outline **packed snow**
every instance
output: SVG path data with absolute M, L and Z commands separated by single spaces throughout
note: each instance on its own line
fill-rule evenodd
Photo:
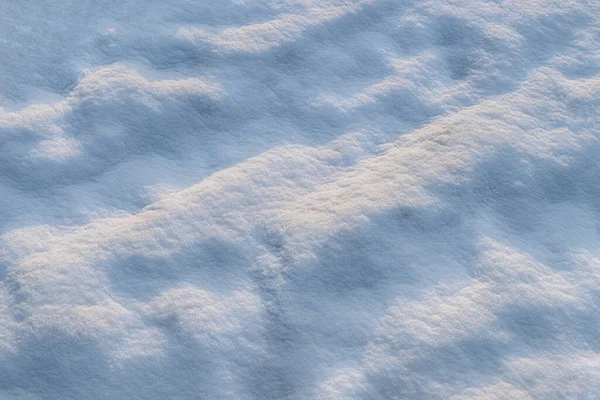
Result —
M 352 399 L 465 400 L 600 399 L 600 1 L 589 0 L 0 0 L 0 400 L 113 399 Z

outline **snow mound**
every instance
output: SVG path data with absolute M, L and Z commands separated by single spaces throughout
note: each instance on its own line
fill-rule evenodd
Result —
M 600 7 L 595 1 L 337 0 L 171 0 L 63 0 L 25 0 L 0 3 L 0 293 L 0 399 L 594 399 L 600 396 Z

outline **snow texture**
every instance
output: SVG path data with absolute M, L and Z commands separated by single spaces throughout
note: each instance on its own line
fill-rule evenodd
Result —
M 113 399 L 387 399 L 462 400 L 599 399 L 600 391 L 600 1 L 591 0 L 0 0 L 0 400 Z

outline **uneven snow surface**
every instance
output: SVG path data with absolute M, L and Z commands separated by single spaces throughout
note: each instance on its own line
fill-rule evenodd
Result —
M 434 400 L 599 399 L 600 391 L 600 0 L 0 0 L 0 400 L 125 399 L 413 399 Z

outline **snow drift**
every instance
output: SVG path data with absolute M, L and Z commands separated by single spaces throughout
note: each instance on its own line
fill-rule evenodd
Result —
M 600 396 L 600 7 L 596 1 L 564 1 L 230 0 L 20 1 L 2 0 L 0 10 L 0 399 L 593 399 Z

